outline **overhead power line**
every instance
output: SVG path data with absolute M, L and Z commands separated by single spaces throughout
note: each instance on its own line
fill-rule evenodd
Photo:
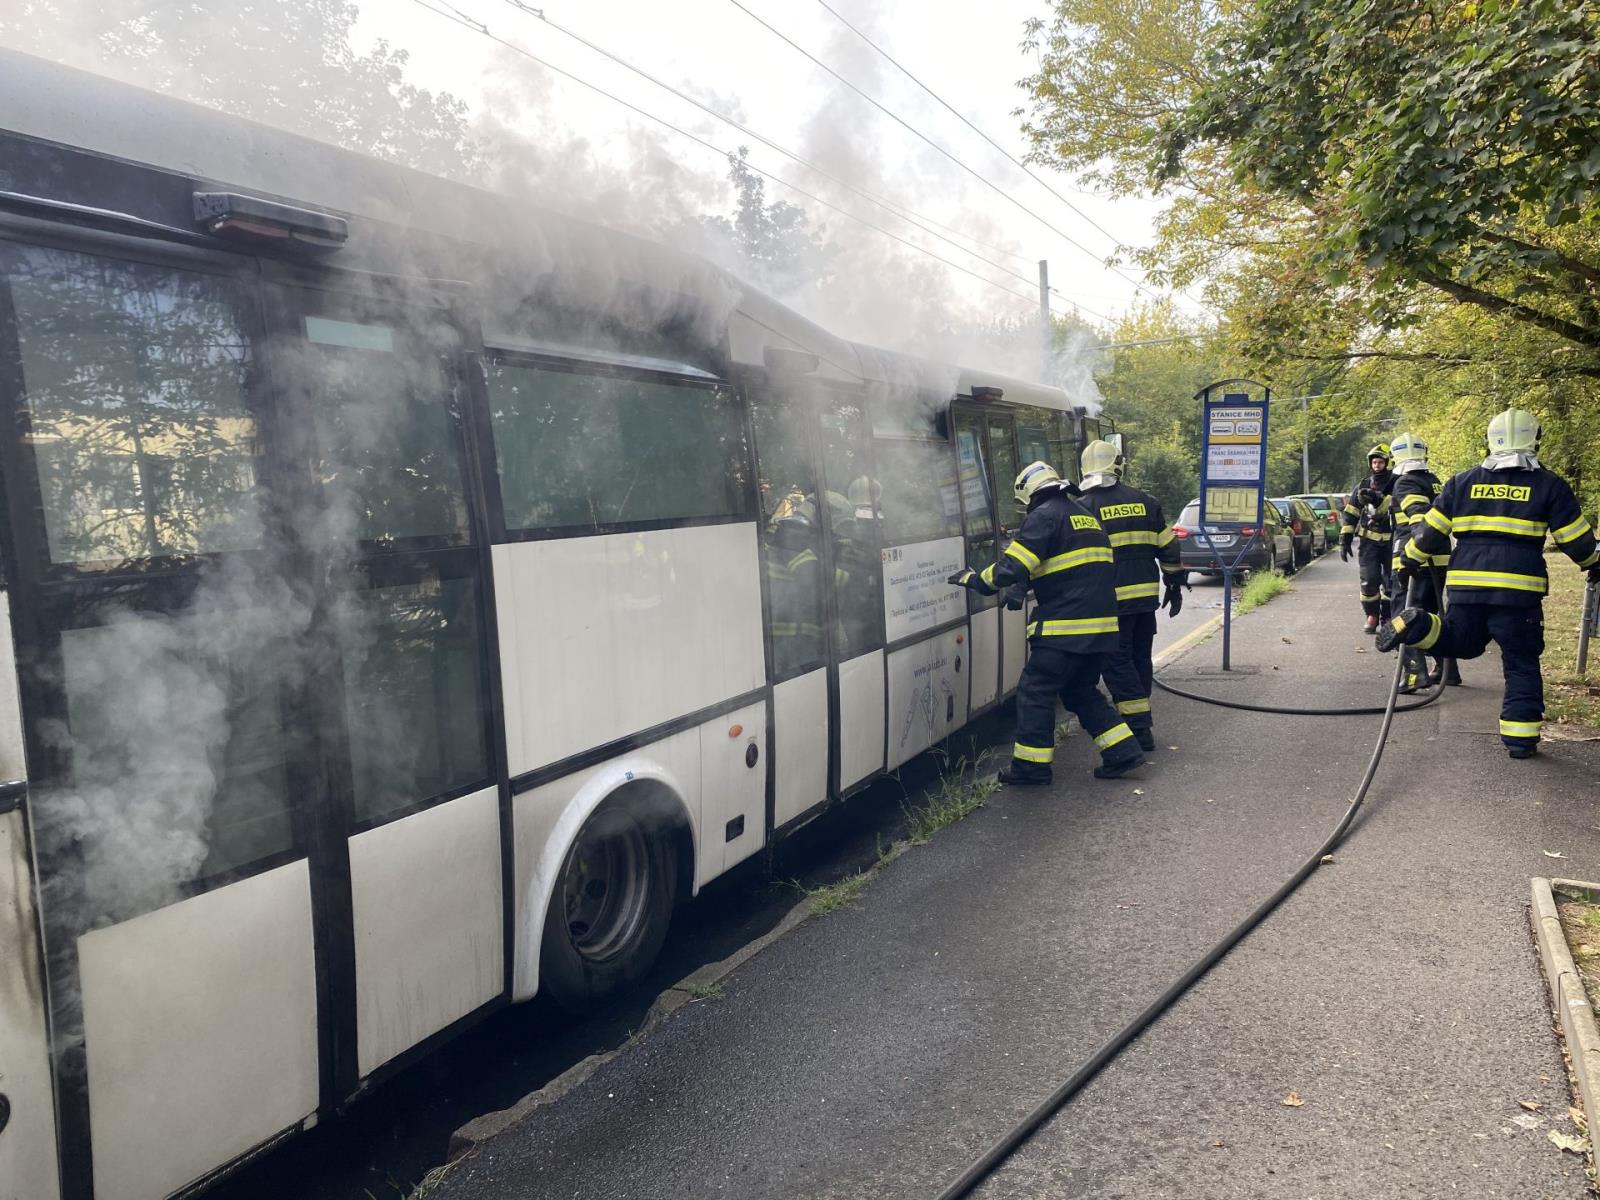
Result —
M 1122 240 L 1106 229 L 1001 144 L 952 105 L 863 31 L 845 17 L 826 0 L 816 0 L 820 5 L 868 46 L 892 65 L 928 95 L 1017 167 L 1037 182 L 1092 227 L 1116 244 L 1120 244 Z
M 1103 258 L 925 134 L 860 87 L 755 13 L 739 0 L 728 0 L 737 8 L 843 85 L 985 186 L 1081 252 L 1090 257 L 1152 299 L 1159 298 L 1141 283 L 1118 268 L 1107 264 Z
M 541 10 L 518 0 L 503 0 L 510 6 L 545 23 L 552 28 L 612 62 L 617 64 L 798 164 L 874 204 L 925 233 L 1027 284 L 1033 284 L 1033 278 L 986 257 L 946 234 L 960 234 L 956 230 L 839 177 L 745 124 L 687 93 L 549 17 Z M 1031 262 L 1027 256 L 968 235 L 959 235 L 976 245 Z
M 446 0 L 438 0 L 445 8 L 436 7 L 427 0 L 411 0 L 415 4 L 434 15 L 463 27 L 653 122 L 726 158 L 730 155 L 729 151 L 576 75 L 493 33 L 488 26 L 465 13 Z M 1037 296 L 1020 292 L 936 253 L 752 164 L 747 164 L 752 171 L 819 204 L 972 278 L 1031 304 L 1037 302 Z M 1084 305 L 1074 303 L 1077 309 L 1109 324 L 1110 318 Z

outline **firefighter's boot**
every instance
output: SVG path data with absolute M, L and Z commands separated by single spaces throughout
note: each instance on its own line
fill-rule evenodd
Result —
M 1378 623 L 1378 618 L 1376 614 L 1368 614 L 1365 619 L 1364 632 L 1368 634 L 1375 634 Z
M 1410 607 L 1377 628 L 1376 647 L 1381 652 L 1389 652 L 1399 645 L 1414 645 L 1428 636 L 1439 618 L 1419 607 Z

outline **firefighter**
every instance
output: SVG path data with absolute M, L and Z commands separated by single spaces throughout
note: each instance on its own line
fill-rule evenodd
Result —
M 1380 620 L 1389 617 L 1390 590 L 1391 492 L 1395 478 L 1391 469 L 1392 453 L 1389 445 L 1381 443 L 1370 448 L 1367 456 L 1370 474 L 1346 499 L 1342 521 L 1341 560 L 1349 561 L 1353 540 L 1361 539 L 1358 555 L 1361 605 L 1365 614 L 1365 633 L 1375 633 Z
M 1125 460 L 1112 443 L 1096 439 L 1085 448 L 1081 457 L 1082 474 L 1080 503 L 1097 517 L 1107 534 L 1114 556 L 1114 577 L 1119 626 L 1119 648 L 1106 661 L 1103 677 L 1118 713 L 1125 718 L 1143 751 L 1155 750 L 1151 701 L 1153 671 L 1152 654 L 1157 608 L 1167 607 L 1174 618 L 1182 607 L 1182 589 L 1188 585 L 1188 573 L 1180 564 L 1180 549 L 1155 497 L 1122 481 Z
M 1380 630 L 1376 644 L 1383 652 L 1404 643 L 1446 658 L 1471 659 L 1481 654 L 1491 640 L 1500 646 L 1505 685 L 1499 724 L 1501 739 L 1513 759 L 1531 758 L 1537 751 L 1544 705 L 1540 661 L 1543 648 L 1542 598 L 1549 588 L 1542 552 L 1547 534 L 1593 580 L 1600 579 L 1600 554 L 1593 531 L 1567 482 L 1538 464 L 1537 454 L 1541 431 L 1534 414 L 1511 407 L 1492 419 L 1487 430 L 1487 456 L 1481 465 L 1458 474 L 1444 485 L 1403 551 L 1407 574 L 1419 569 L 1427 557 L 1449 551 L 1452 534 L 1456 540 L 1447 578 L 1447 607 L 1443 618 L 1418 607 L 1408 607 Z
M 1398 589 L 1402 577 L 1404 548 L 1441 490 L 1441 482 L 1428 466 L 1428 447 L 1421 438 L 1411 433 L 1400 433 L 1391 441 L 1395 478 L 1391 495 L 1394 538 L 1391 559 L 1391 577 Z M 1459 687 L 1461 680 L 1455 661 L 1434 657 L 1432 671 L 1426 669 L 1426 656 L 1421 651 L 1409 646 L 1404 652 L 1408 660 L 1401 691 L 1412 693 L 1424 684 L 1435 688 L 1442 682 Z M 1414 574 L 1407 572 L 1415 580 L 1411 595 L 1416 606 L 1433 613 L 1441 613 L 1441 585 L 1450 556 L 1446 553 L 1427 556 L 1427 563 Z
M 987 595 L 1031 585 L 1037 603 L 1027 627 L 1030 652 L 1017 692 L 1017 723 L 1012 762 L 998 774 L 1001 784 L 1039 785 L 1051 782 L 1058 696 L 1101 751 L 1102 763 L 1093 770 L 1097 778 L 1119 778 L 1142 763 L 1142 753 L 1129 725 L 1118 717 L 1097 686 L 1106 657 L 1116 651 L 1119 638 L 1113 552 L 1100 522 L 1073 499 L 1053 467 L 1034 461 L 1015 478 L 1014 495 L 1027 516 L 997 562 L 978 572 L 965 568 L 947 581 Z

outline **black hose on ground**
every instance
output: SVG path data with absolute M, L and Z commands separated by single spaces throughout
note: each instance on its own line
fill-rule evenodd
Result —
M 1405 661 L 1403 653 L 1397 660 L 1386 706 L 1372 710 L 1383 714 L 1380 732 L 1359 786 L 1340 820 L 1325 840 L 1284 883 L 1139 1014 L 1121 1028 L 1048 1097 L 1010 1129 L 940 1194 L 937 1200 L 959 1200 L 970 1192 L 1165 1012 L 1292 893 L 1297 889 L 1341 842 L 1365 800 L 1383 754 L 1398 706 Z M 1256 707 L 1255 711 L 1324 715 L 1325 711 Z M 1194 698 L 1232 708 L 1249 707 L 1204 697 Z M 1443 689 L 1443 682 L 1433 695 L 1412 709 L 1431 703 Z

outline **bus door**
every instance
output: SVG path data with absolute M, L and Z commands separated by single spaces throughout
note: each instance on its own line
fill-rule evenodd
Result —
M 270 362 L 285 419 L 281 436 L 292 466 L 288 517 L 310 600 L 302 701 L 313 718 L 310 835 L 325 1097 L 348 1097 L 362 1080 L 425 1040 L 506 993 L 509 796 L 503 785 L 503 731 L 494 727 L 491 597 L 481 504 L 473 505 L 466 447 L 467 354 L 477 349 L 477 334 L 454 317 L 449 297 L 285 285 L 269 289 Z
M 1017 453 L 1017 428 L 1015 415 L 1010 412 L 989 411 L 984 418 L 985 443 L 991 458 L 996 490 L 998 550 L 1003 552 L 1004 547 L 1015 534 L 1024 514 L 1014 500 L 1013 483 L 1022 466 Z M 1000 631 L 1001 693 L 1013 691 L 1020 679 L 1026 655 L 1026 614 L 1032 602 L 1031 595 L 1023 611 L 1000 608 Z
M 998 531 L 1001 512 L 993 454 L 988 441 L 988 416 L 982 411 L 959 405 L 953 410 L 967 566 L 979 572 L 997 562 L 999 549 Z M 970 710 L 975 715 L 998 701 L 1001 683 L 1001 597 L 987 597 L 968 591 L 971 637 Z

